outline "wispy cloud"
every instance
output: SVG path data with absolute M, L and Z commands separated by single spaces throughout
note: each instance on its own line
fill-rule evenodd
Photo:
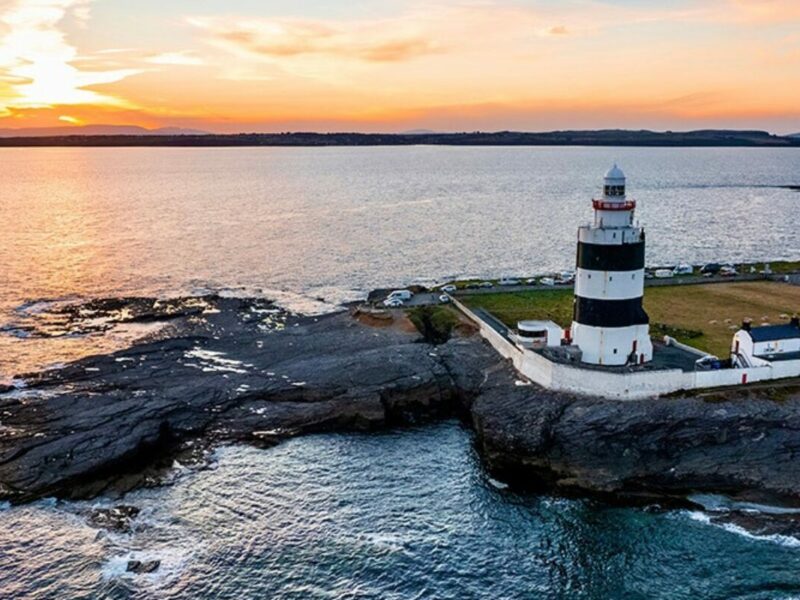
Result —
M 393 21 L 355 22 L 327 22 L 293 19 L 248 19 L 224 17 L 194 17 L 187 19 L 189 23 L 207 33 L 218 46 L 256 56 L 276 58 L 298 57 L 310 55 L 327 56 L 374 62 L 388 62 L 403 61 L 444 51 L 442 46 L 408 23 L 398 28 L 398 23 Z
M 206 63 L 202 58 L 189 51 L 176 51 L 172 52 L 168 52 L 152 55 L 144 59 L 148 64 L 167 66 L 201 66 Z

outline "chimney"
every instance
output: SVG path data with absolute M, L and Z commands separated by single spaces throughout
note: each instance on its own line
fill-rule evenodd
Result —
M 746 331 L 750 331 L 751 329 L 751 322 L 749 319 L 745 319 L 742 323 L 742 330 Z
M 791 319 L 790 321 L 790 325 L 797 328 L 800 328 L 800 316 L 799 318 L 797 314 L 794 314 Z

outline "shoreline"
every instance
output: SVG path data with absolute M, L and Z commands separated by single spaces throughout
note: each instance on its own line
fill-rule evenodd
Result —
M 725 147 L 800 148 L 800 137 L 776 135 L 763 131 L 729 130 L 700 130 L 680 132 L 661 132 L 642 130 L 567 130 L 546 132 L 523 132 L 517 131 L 442 133 L 367 133 L 345 132 L 328 133 L 306 132 L 215 134 L 141 135 L 132 134 L 88 135 L 77 133 L 67 133 L 43 136 L 13 136 L 13 131 L 8 131 L 0 139 L 0 147 L 43 147 L 50 146 L 91 147 L 126 146 L 151 147 L 356 147 L 436 145 L 443 146 L 579 146 L 618 147 Z
M 31 375 L 23 395 L 15 391 L 0 392 L 3 431 L 0 437 L 0 499 L 21 504 L 41 497 L 80 498 L 120 494 L 141 486 L 160 485 L 177 457 L 181 463 L 201 467 L 208 452 L 223 444 L 242 443 L 265 447 L 305 433 L 382 430 L 459 417 L 473 430 L 480 457 L 491 475 L 522 489 L 546 488 L 558 494 L 575 494 L 625 502 L 683 502 L 690 493 L 727 493 L 738 498 L 787 505 L 800 505 L 800 468 L 792 458 L 800 446 L 800 389 L 784 391 L 779 403 L 765 390 L 747 390 L 711 400 L 692 396 L 621 402 L 555 393 L 531 384 L 520 385 L 520 376 L 479 337 L 463 329 L 438 346 L 425 341 L 399 314 L 389 321 L 365 324 L 348 312 L 315 317 L 292 316 L 261 300 L 207 297 L 208 309 L 168 314 L 174 334 L 109 354 L 87 357 L 58 370 Z

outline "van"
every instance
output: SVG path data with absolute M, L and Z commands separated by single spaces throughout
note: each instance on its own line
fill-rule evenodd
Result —
M 656 278 L 669 278 L 673 277 L 673 271 L 669 269 L 657 269 L 654 274 Z
M 413 293 L 409 290 L 394 290 L 388 295 L 387 299 L 398 299 L 404 302 L 408 301 L 413 297 Z

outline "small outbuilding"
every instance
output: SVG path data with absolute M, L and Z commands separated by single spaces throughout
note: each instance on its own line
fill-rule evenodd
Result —
M 527 320 L 518 322 L 514 341 L 519 345 L 525 348 L 530 348 L 534 349 L 547 347 L 560 346 L 564 331 L 559 325 L 552 321 L 540 320 Z
M 795 315 L 788 324 L 752 327 L 750 322 L 744 322 L 741 329 L 734 335 L 731 350 L 734 364 L 741 367 L 753 366 L 777 360 L 785 360 L 800 359 L 800 319 Z

